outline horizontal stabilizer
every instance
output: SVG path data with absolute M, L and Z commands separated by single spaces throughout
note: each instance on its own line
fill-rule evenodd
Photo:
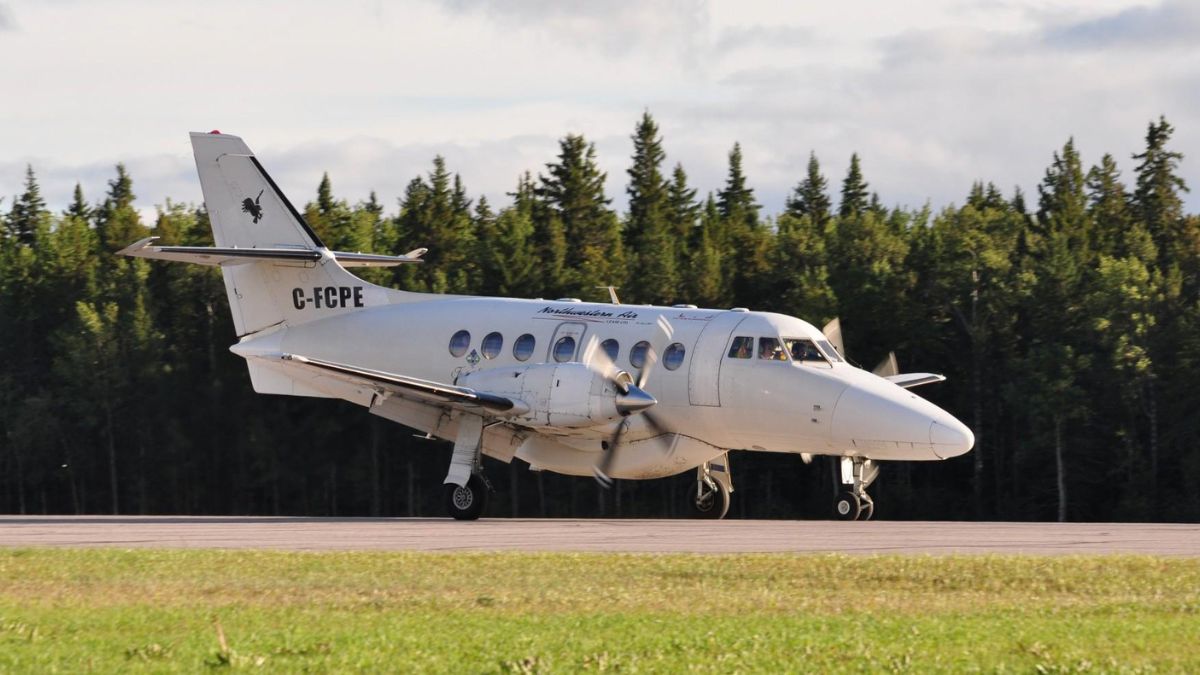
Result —
M 151 245 L 158 237 L 147 237 L 117 252 L 121 255 L 132 257 L 220 266 L 238 265 L 266 261 L 300 263 L 316 263 L 322 260 L 322 251 L 300 247 L 292 248 L 275 247 L 265 248 L 171 246 Z M 418 257 L 426 251 L 419 249 L 403 256 L 393 256 L 359 253 L 329 252 L 344 267 L 386 267 L 409 263 L 424 262 Z
M 947 380 L 944 375 L 928 373 L 909 373 L 888 376 L 883 378 L 903 388 L 910 388 L 926 384 L 941 382 Z

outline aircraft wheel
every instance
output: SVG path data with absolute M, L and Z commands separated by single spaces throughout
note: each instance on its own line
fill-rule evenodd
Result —
M 714 488 L 705 490 L 703 495 L 698 498 L 693 496 L 692 500 L 695 516 L 702 519 L 723 519 L 730 508 L 731 496 L 727 488 L 720 481 L 712 480 Z
M 481 476 L 473 473 L 466 485 L 462 486 L 451 484 L 446 485 L 446 501 L 448 513 L 456 520 L 475 520 L 479 518 L 485 508 L 487 499 L 487 487 Z
M 842 492 L 834 503 L 834 514 L 837 519 L 842 520 L 858 520 L 863 509 L 863 505 L 858 495 L 851 491 L 847 490 Z

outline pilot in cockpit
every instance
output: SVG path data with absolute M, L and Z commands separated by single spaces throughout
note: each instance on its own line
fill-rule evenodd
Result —
M 783 348 L 777 339 L 773 338 L 760 338 L 759 343 L 760 347 L 759 352 L 759 358 L 765 360 L 782 361 L 786 361 L 787 357 Z

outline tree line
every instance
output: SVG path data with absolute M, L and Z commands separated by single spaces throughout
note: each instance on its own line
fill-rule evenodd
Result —
M 722 188 L 701 196 L 681 164 L 671 164 L 654 117 L 645 112 L 633 131 L 625 213 L 614 210 L 591 142 L 568 134 L 543 169 L 518 176 L 503 206 L 474 197 L 441 157 L 407 184 L 392 213 L 375 196 L 354 204 L 336 197 L 328 174 L 303 212 L 310 225 L 332 249 L 396 254 L 427 246 L 426 265 L 363 271 L 368 280 L 415 291 L 606 300 L 598 286 L 617 285 L 623 302 L 753 308 L 796 315 L 818 325 L 840 316 L 849 358 L 868 367 L 895 350 L 904 369 L 943 372 L 950 380 L 920 391 L 964 420 L 977 434 L 974 452 L 948 462 L 887 464 L 873 490 L 881 517 L 1096 520 L 1197 520 L 1200 516 L 1200 243 L 1200 217 L 1185 213 L 1179 153 L 1170 144 L 1173 128 L 1164 117 L 1149 123 L 1133 176 L 1123 177 L 1110 153 L 1088 167 L 1072 139 L 1054 152 L 1033 196 L 977 181 L 959 206 L 888 207 L 870 186 L 858 153 L 838 185 L 832 184 L 813 153 L 780 214 L 763 214 L 735 142 Z M 216 269 L 117 257 L 113 252 L 151 233 L 178 245 L 212 245 L 204 207 L 166 201 L 152 224 L 141 222 L 129 173 L 119 164 L 101 200 L 91 203 L 77 184 L 72 203 L 60 214 L 48 210 L 32 167 L 0 217 L 0 509 L 12 513 L 442 515 L 441 488 L 450 449 L 344 403 L 253 394 L 242 361 L 227 350 L 235 337 L 220 276 Z M 528 472 L 519 460 L 509 467 L 489 461 L 494 516 L 669 516 L 685 513 L 691 476 L 623 483 L 607 494 L 589 480 Z M 823 517 L 835 491 L 831 460 L 804 465 L 798 457 L 733 453 L 734 517 Z

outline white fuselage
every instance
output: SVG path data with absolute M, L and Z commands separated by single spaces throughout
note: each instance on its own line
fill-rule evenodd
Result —
M 643 388 L 657 399 L 653 415 L 672 435 L 657 433 L 631 415 L 630 448 L 614 471 L 615 478 L 650 478 L 688 470 L 731 449 L 864 457 L 883 460 L 938 460 L 968 452 L 974 442 L 971 432 L 950 414 L 909 391 L 837 359 L 800 362 L 759 358 L 757 347 L 759 338 L 823 340 L 821 333 L 809 323 L 785 315 L 746 311 L 429 295 L 418 301 L 376 306 L 303 323 L 259 338 L 249 338 L 234 348 L 236 352 L 282 351 L 440 382 L 473 385 L 492 370 L 579 360 L 587 345 L 616 339 L 615 366 L 636 376 L 641 369 L 629 359 L 635 343 L 648 340 L 657 356 Z M 556 426 L 515 418 L 488 427 L 483 452 L 507 460 L 519 456 L 535 468 L 587 476 L 616 422 L 591 426 Z M 394 398 L 387 400 L 327 380 L 287 373 L 301 387 L 294 392 L 337 397 L 371 406 L 373 412 L 437 436 L 454 439 L 455 417 L 426 404 Z M 738 337 L 755 339 L 755 353 L 740 359 L 729 350 Z M 533 336 L 533 353 L 521 361 L 513 347 L 523 334 Z M 662 358 L 675 342 L 683 348 L 683 360 Z M 556 358 L 555 347 L 564 337 L 574 338 L 574 349 L 560 348 Z

